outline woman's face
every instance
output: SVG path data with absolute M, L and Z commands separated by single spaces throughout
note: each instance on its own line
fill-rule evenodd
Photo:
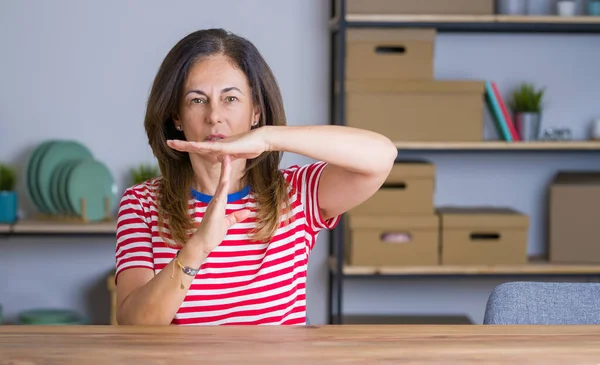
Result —
M 202 59 L 191 67 L 184 85 L 183 96 L 179 106 L 179 113 L 174 119 L 176 129 L 182 130 L 187 141 L 197 141 L 216 140 L 249 131 L 254 123 L 258 123 L 260 115 L 254 107 L 250 88 L 245 74 L 228 58 L 222 55 L 217 55 Z

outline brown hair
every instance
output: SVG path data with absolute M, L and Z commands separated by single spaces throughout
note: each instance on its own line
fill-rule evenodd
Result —
M 170 51 L 163 61 L 156 76 L 149 96 L 144 123 L 149 143 L 158 162 L 162 177 L 159 181 L 158 200 L 159 226 L 167 219 L 172 240 L 179 244 L 183 244 L 187 241 L 189 232 L 194 228 L 193 220 L 188 213 L 193 179 L 193 171 L 188 153 L 179 152 L 170 148 L 166 143 L 166 139 L 185 139 L 184 134 L 175 128 L 172 116 L 176 115 L 187 74 L 191 66 L 204 57 L 220 54 L 226 56 L 245 73 L 251 90 L 253 104 L 259 108 L 260 116 L 258 127 L 269 125 L 287 125 L 280 89 L 270 68 L 254 45 L 246 39 L 221 29 L 208 29 L 194 32 L 181 39 Z M 252 235 L 252 239 L 265 242 L 271 239 L 279 224 L 283 210 L 287 211 L 289 207 L 287 188 L 283 175 L 279 171 L 279 165 L 282 156 L 280 152 L 265 152 L 256 158 L 247 161 L 244 177 L 249 185 L 257 204 L 256 220 L 257 225 Z

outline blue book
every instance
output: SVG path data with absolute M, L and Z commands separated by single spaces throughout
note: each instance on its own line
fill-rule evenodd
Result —
M 501 109 L 492 87 L 491 82 L 486 81 L 485 86 L 485 96 L 488 107 L 496 123 L 500 136 L 504 138 L 505 141 L 513 142 L 513 139 Z

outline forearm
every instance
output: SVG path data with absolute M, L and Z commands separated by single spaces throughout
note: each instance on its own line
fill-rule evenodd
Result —
M 265 126 L 265 137 L 267 144 L 267 149 L 271 151 L 281 151 L 295 153 L 332 164 L 353 172 L 367 174 L 388 173 L 390 168 L 390 161 L 396 160 L 397 150 L 393 143 L 386 136 L 370 131 L 348 127 L 329 125 L 319 126 Z
M 169 264 L 148 282 L 130 293 L 119 308 L 117 317 L 119 324 L 140 325 L 167 325 L 171 323 L 182 303 L 194 278 L 184 273 L 173 259 Z M 178 259 L 183 265 L 198 268 L 207 256 L 201 248 L 196 245 L 187 243 L 180 251 Z

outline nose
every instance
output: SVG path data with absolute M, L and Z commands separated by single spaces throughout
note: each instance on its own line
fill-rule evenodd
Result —
M 222 113 L 221 108 L 219 105 L 218 101 L 214 101 L 210 103 L 210 111 L 207 116 L 207 123 L 213 125 L 219 124 L 222 123 L 222 119 L 223 117 Z

